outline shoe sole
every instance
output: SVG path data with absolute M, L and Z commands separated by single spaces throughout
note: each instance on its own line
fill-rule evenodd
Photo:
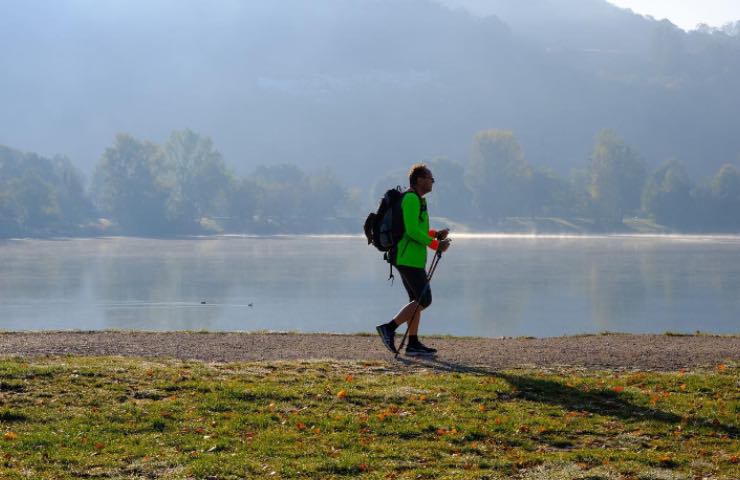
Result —
M 382 331 L 381 326 L 376 326 L 376 330 L 380 337 L 383 345 L 392 353 L 395 354 L 399 353 L 397 351 L 392 349 L 388 344 L 386 344 Z
M 435 352 L 410 352 L 406 351 L 405 354 L 407 356 L 421 356 L 428 357 L 435 356 L 438 354 Z

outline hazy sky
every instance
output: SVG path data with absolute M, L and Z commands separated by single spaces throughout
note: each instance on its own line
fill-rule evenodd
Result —
M 686 30 L 694 29 L 698 23 L 704 23 L 714 26 L 720 26 L 731 21 L 740 20 L 740 0 L 607 0 L 611 3 L 625 8 L 629 8 L 638 13 L 645 15 L 650 15 L 658 19 L 666 18 L 678 26 Z

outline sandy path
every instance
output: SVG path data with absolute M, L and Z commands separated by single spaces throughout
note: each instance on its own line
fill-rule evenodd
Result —
M 112 355 L 188 359 L 208 361 L 260 361 L 318 359 L 351 360 L 393 360 L 393 356 L 384 348 L 377 336 L 319 334 L 141 332 L 30 332 L 0 333 L 0 356 L 42 356 L 83 355 L 87 356 Z M 662 370 L 675 370 L 682 367 L 714 366 L 720 363 L 740 361 L 740 336 L 682 336 L 611 334 L 534 339 L 427 338 L 425 342 L 439 349 L 438 362 L 445 364 L 499 368 L 523 366 L 553 367 L 563 365 L 596 368 L 632 368 Z

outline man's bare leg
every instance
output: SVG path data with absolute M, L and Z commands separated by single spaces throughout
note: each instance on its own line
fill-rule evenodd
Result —
M 417 308 L 418 302 L 414 301 L 409 303 L 401 309 L 393 319 L 394 323 L 398 326 L 411 320 L 413 314 L 413 321 L 409 325 L 409 335 L 417 335 L 422 307 Z

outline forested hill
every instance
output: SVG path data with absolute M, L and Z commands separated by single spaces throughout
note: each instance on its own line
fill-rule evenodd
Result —
M 438 156 L 467 163 L 473 134 L 492 127 L 514 131 L 529 162 L 564 174 L 586 162 L 598 130 L 613 128 L 654 167 L 672 157 L 684 162 L 692 175 L 713 175 L 722 164 L 739 160 L 740 138 L 737 115 L 740 96 L 740 39 L 733 30 L 684 32 L 668 23 L 642 17 L 599 0 L 493 0 L 476 3 L 485 10 L 454 8 L 466 1 L 445 0 L 445 6 L 430 0 L 228 0 L 213 2 L 191 0 L 123 1 L 66 0 L 54 2 L 2 1 L 0 7 L 0 143 L 46 155 L 63 154 L 89 172 L 119 131 L 160 143 L 175 129 L 190 128 L 213 138 L 228 162 L 244 173 L 261 164 L 293 163 L 309 169 L 329 165 L 343 181 L 362 186 L 390 169 Z

